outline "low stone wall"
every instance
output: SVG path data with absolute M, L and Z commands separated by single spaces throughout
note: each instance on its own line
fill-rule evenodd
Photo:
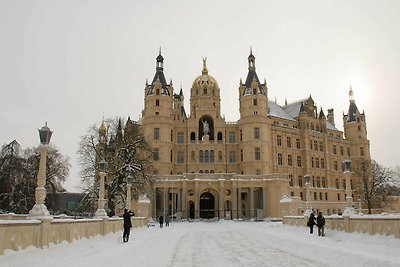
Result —
M 70 242 L 84 238 L 90 238 L 99 235 L 105 235 L 123 230 L 123 218 L 95 219 L 54 219 L 50 218 L 30 219 L 25 219 L 17 220 L 0 218 L 0 255 L 4 254 L 5 249 L 15 250 L 24 249 L 30 246 L 45 248 L 52 244 L 57 244 L 65 241 Z M 131 219 L 133 228 L 138 228 L 143 226 L 147 226 L 148 219 L 143 217 L 132 217 Z
M 379 234 L 384 235 L 392 235 L 396 237 L 396 238 L 400 238 L 400 215 L 354 215 L 349 217 L 345 217 L 336 215 L 330 216 L 325 216 L 326 223 L 325 228 L 335 230 L 349 232 L 354 232 L 367 233 L 371 235 Z M 308 227 L 306 225 L 308 220 L 305 216 L 286 216 L 282 220 L 283 224 Z

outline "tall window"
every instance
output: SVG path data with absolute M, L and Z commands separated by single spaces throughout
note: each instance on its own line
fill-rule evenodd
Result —
M 255 150 L 255 160 L 260 160 L 260 147 L 256 147 Z
M 243 162 L 243 158 L 244 158 L 243 154 L 243 150 L 241 150 L 240 153 L 240 161 Z
M 338 162 L 336 161 L 334 161 L 334 170 L 337 171 L 338 171 Z
M 314 141 L 310 140 L 310 150 L 314 149 L 313 148 L 313 142 Z
M 343 157 L 344 153 L 344 149 L 341 145 L 340 150 L 340 155 L 342 155 Z
M 350 157 L 351 156 L 350 149 L 348 146 L 347 151 L 347 156 Z
M 184 133 L 182 132 L 178 132 L 177 137 L 177 141 L 179 144 L 183 144 L 184 142 Z
M 254 130 L 254 138 L 256 139 L 260 139 L 260 128 L 259 127 L 255 127 Z
M 321 181 L 319 176 L 317 176 L 317 187 L 321 187 Z
M 315 167 L 318 168 L 319 168 L 320 164 L 319 163 L 319 158 L 316 158 L 315 161 Z
M 300 139 L 296 139 L 296 145 L 297 149 L 301 149 L 301 146 Z
M 320 151 L 324 151 L 323 144 L 323 142 L 319 142 L 319 149 Z
M 339 179 L 335 179 L 335 185 L 336 189 L 339 189 Z
M 154 140 L 159 140 L 160 134 L 160 129 L 158 128 L 154 128 L 153 137 L 154 135 Z
M 293 187 L 294 183 L 293 179 L 293 175 L 291 174 L 289 174 L 289 186 L 292 187 Z
M 288 166 L 292 166 L 292 155 L 288 155 Z
M 283 165 L 282 154 L 280 153 L 278 153 L 277 157 L 277 161 L 278 165 Z
M 364 155 L 364 148 L 362 147 L 360 147 L 360 156 L 363 157 Z
M 229 132 L 229 143 L 236 143 L 236 139 L 235 132 Z
M 236 155 L 235 151 L 229 151 L 229 163 L 235 163 L 236 161 Z
M 212 149 L 210 152 L 210 163 L 213 163 L 214 161 L 214 152 Z
M 324 177 L 322 177 L 322 186 L 323 188 L 327 188 L 326 183 L 326 178 Z
M 154 161 L 158 161 L 159 159 L 159 148 L 154 148 L 153 151 L 153 159 Z
M 291 147 L 291 137 L 287 137 L 287 147 Z
M 281 135 L 277 135 L 277 146 L 282 146 L 282 140 Z
M 337 155 L 335 154 L 337 154 L 337 149 L 336 145 L 333 145 L 333 154 Z
M 204 152 L 204 162 L 207 163 L 209 162 L 209 152 L 210 151 L 206 150 Z
M 318 141 L 314 141 L 314 150 L 317 151 L 318 151 Z
M 195 151 L 191 151 L 191 160 L 194 161 L 195 161 Z
M 222 161 L 222 151 L 218 151 L 218 161 Z
M 297 156 L 297 166 L 300 167 L 302 166 L 301 157 L 302 156 Z
M 199 162 L 202 163 L 204 162 L 204 154 L 203 150 L 200 150 L 199 153 Z
M 182 151 L 178 151 L 177 154 L 177 163 L 184 163 L 184 152 Z
M 321 160 L 320 164 L 321 162 L 321 168 L 324 169 L 325 169 L 325 162 L 324 158 L 319 159 Z
M 299 175 L 298 178 L 298 185 L 300 188 L 303 187 L 303 180 L 301 175 Z

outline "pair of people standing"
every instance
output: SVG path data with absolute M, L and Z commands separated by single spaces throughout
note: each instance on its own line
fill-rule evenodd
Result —
M 163 228 L 164 219 L 162 215 L 160 215 L 159 220 L 160 228 Z M 169 217 L 167 216 L 165 220 L 165 224 L 167 228 L 169 225 Z
M 308 225 L 310 229 L 310 234 L 313 234 L 313 229 L 314 225 L 317 225 L 318 229 L 318 236 L 325 236 L 324 230 L 325 220 L 324 215 L 323 217 L 322 212 L 319 212 L 317 217 L 316 219 L 314 213 L 311 213 L 309 217 L 309 219 L 307 223 L 307 227 Z
M 131 218 L 133 215 L 134 217 L 134 212 L 130 211 L 129 211 L 126 209 L 124 209 L 123 220 L 124 218 L 124 227 L 123 238 L 123 242 L 128 242 L 130 233 L 130 228 L 132 227 Z

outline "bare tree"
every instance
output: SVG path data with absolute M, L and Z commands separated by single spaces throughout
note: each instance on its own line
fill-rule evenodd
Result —
M 393 179 L 393 173 L 392 169 L 383 166 L 379 164 L 374 160 L 367 160 L 363 159 L 357 162 L 355 173 L 360 176 L 361 180 L 359 191 L 364 197 L 364 201 L 367 207 L 369 215 L 373 209 L 381 209 L 388 204 L 389 187 Z
M 0 153 L 0 208 L 4 210 L 19 213 L 26 213 L 32 208 L 35 202 L 35 189 L 37 186 L 37 177 L 39 166 L 39 160 L 40 156 L 37 151 L 37 147 L 21 150 L 18 142 L 14 140 L 11 143 L 4 145 Z M 50 146 L 48 151 L 46 165 L 46 193 L 56 193 L 65 191 L 62 184 L 68 176 L 70 167 L 69 158 L 61 154 L 54 146 Z
M 78 151 L 79 159 L 81 167 L 81 178 L 86 196 L 80 204 L 81 208 L 93 213 L 95 204 L 98 198 L 99 183 L 98 168 L 98 164 L 101 159 L 105 159 L 107 163 L 106 180 L 106 193 L 108 213 L 112 216 L 115 206 L 125 206 L 128 175 L 132 177 L 132 196 L 137 199 L 141 193 L 146 193 L 152 180 L 152 176 L 148 175 L 150 171 L 150 162 L 151 154 L 150 149 L 140 129 L 140 125 L 128 119 L 123 129 L 123 123 L 121 118 L 108 119 L 105 124 L 109 125 L 103 142 L 100 141 L 98 127 L 93 125 L 88 130 L 87 134 L 81 138 L 80 147 Z

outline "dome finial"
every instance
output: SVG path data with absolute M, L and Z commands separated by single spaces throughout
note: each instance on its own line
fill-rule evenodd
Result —
M 353 92 L 351 84 L 350 83 L 349 97 L 350 102 L 353 101 L 355 101 L 354 96 L 354 92 Z
M 204 75 L 208 75 L 208 70 L 206 65 L 207 57 L 206 57 L 204 58 L 203 59 L 203 65 L 202 74 Z

